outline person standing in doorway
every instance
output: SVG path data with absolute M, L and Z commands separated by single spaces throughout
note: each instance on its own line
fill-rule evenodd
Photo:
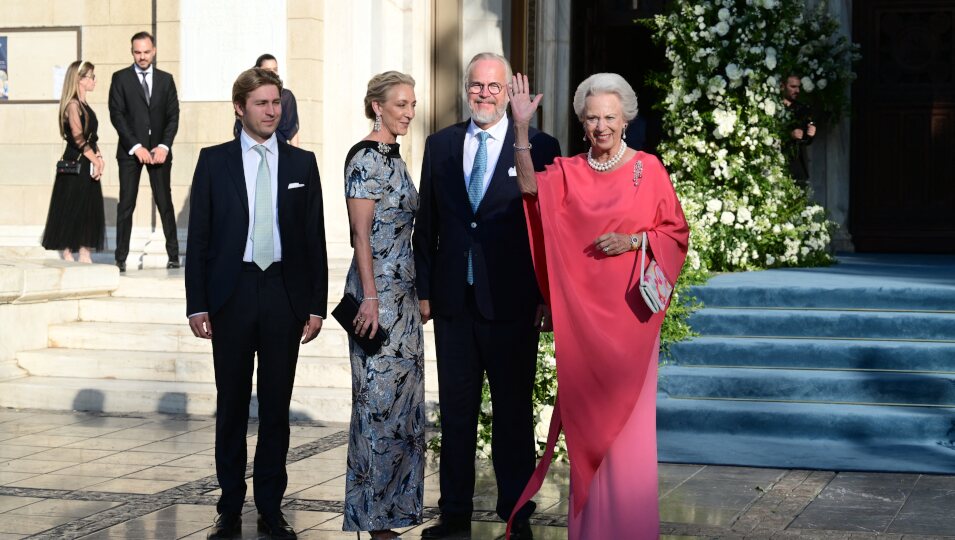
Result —
M 783 103 L 789 114 L 786 130 L 783 139 L 783 149 L 789 165 L 790 174 L 799 186 L 808 189 L 809 179 L 809 172 L 807 150 L 812 143 L 816 134 L 816 127 L 812 117 L 811 107 L 797 100 L 801 91 L 801 80 L 798 75 L 790 74 L 786 78 L 782 85 Z
M 434 318 L 438 371 L 442 442 L 440 458 L 440 519 L 422 532 L 422 538 L 442 538 L 470 532 L 475 472 L 476 432 L 485 372 L 489 382 L 494 412 L 492 455 L 498 490 L 496 512 L 507 520 L 534 468 L 536 457 L 532 395 L 536 369 L 537 348 L 544 310 L 533 268 L 521 198 L 514 166 L 514 132 L 505 114 L 508 103 L 506 87 L 511 78 L 511 67 L 504 57 L 491 53 L 477 54 L 468 65 L 463 84 L 472 118 L 428 136 L 422 164 L 419 205 L 413 238 L 416 267 L 416 283 L 423 322 Z M 560 154 L 559 142 L 547 134 L 532 129 L 530 153 L 535 167 L 540 171 Z M 532 538 L 528 520 L 535 507 L 530 502 L 519 510 L 512 538 Z
M 120 271 L 125 273 L 131 234 L 133 213 L 135 209 L 142 169 L 146 167 L 154 200 L 156 204 L 166 241 L 165 245 L 168 257 L 167 268 L 180 268 L 176 218 L 172 201 L 170 179 L 172 159 L 171 149 L 178 130 L 179 118 L 179 104 L 177 91 L 172 75 L 156 68 L 153 64 L 157 50 L 154 37 L 147 32 L 139 32 L 131 37 L 131 51 L 134 61 L 134 65 L 114 72 L 109 91 L 108 105 L 111 122 L 118 133 L 117 156 L 120 187 L 117 216 L 115 261 Z

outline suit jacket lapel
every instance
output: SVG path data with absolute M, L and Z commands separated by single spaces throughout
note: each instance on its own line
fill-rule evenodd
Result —
M 288 186 L 290 183 L 291 174 L 290 169 L 290 150 L 288 145 L 280 142 L 277 143 L 278 153 L 277 192 L 277 202 L 276 207 L 278 214 L 278 218 L 280 233 L 285 229 L 282 227 L 283 221 L 283 216 L 287 213 L 283 211 L 285 202 L 288 195 Z
M 467 128 L 469 121 L 456 125 L 457 129 L 453 133 L 449 143 L 451 146 L 448 153 L 449 157 L 448 166 L 450 170 L 445 180 L 451 184 L 448 187 L 452 200 L 456 201 L 463 205 L 467 210 L 473 214 L 467 192 L 463 167 L 463 147 Z
M 508 124 L 500 155 L 497 162 L 489 184 L 481 201 L 478 208 L 478 212 L 484 207 L 488 200 L 493 198 L 504 186 L 509 179 L 508 170 L 514 166 L 514 157 L 513 152 L 514 136 L 513 131 Z M 509 118 L 505 120 L 509 122 Z
M 241 145 L 240 141 L 237 137 L 228 147 L 227 154 L 228 154 L 227 163 L 228 175 L 236 190 L 243 207 L 245 216 L 249 216 L 249 208 L 248 193 L 245 180 L 243 162 L 241 152 Z

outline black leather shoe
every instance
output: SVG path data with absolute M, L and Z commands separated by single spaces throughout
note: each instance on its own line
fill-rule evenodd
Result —
M 120 273 L 125 273 L 126 271 L 126 262 L 124 261 L 116 261 L 116 265 L 118 268 Z
M 510 540 L 529 540 L 533 539 L 533 534 L 528 520 L 516 521 L 513 524 L 511 529 Z M 499 537 L 500 539 L 504 539 L 506 535 Z
M 217 517 L 211 529 L 207 535 L 207 539 L 216 540 L 231 539 L 241 534 L 241 517 L 239 514 L 225 513 L 221 513 Z
M 433 525 L 422 530 L 421 539 L 439 539 L 453 536 L 469 538 L 471 531 L 471 522 L 469 517 L 453 517 L 441 515 Z
M 169 269 L 179 269 L 181 266 L 179 261 L 177 260 L 169 260 L 167 263 L 166 268 Z
M 276 540 L 293 540 L 297 539 L 297 535 L 282 513 L 280 512 L 273 515 L 267 515 L 259 514 L 257 525 L 258 532 L 268 535 L 269 538 Z

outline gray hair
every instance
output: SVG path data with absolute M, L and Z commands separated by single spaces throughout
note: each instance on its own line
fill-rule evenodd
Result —
M 466 95 L 471 72 L 476 63 L 483 60 L 495 60 L 501 62 L 505 68 L 505 87 L 511 83 L 512 75 L 513 75 L 512 68 L 507 58 L 499 54 L 488 52 L 483 52 L 475 55 L 468 64 L 464 72 L 463 81 L 464 90 Z
M 597 73 L 587 78 L 577 87 L 573 101 L 574 110 L 579 120 L 583 121 L 586 98 L 590 96 L 602 94 L 617 94 L 622 104 L 624 119 L 629 122 L 638 115 L 638 102 L 637 97 L 630 84 L 620 75 L 613 73 Z

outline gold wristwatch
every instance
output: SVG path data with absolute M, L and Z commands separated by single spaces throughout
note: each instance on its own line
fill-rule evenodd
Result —
M 638 233 L 634 233 L 629 236 L 630 242 L 630 246 L 631 250 L 638 250 L 640 247 L 640 243 L 641 237 Z

